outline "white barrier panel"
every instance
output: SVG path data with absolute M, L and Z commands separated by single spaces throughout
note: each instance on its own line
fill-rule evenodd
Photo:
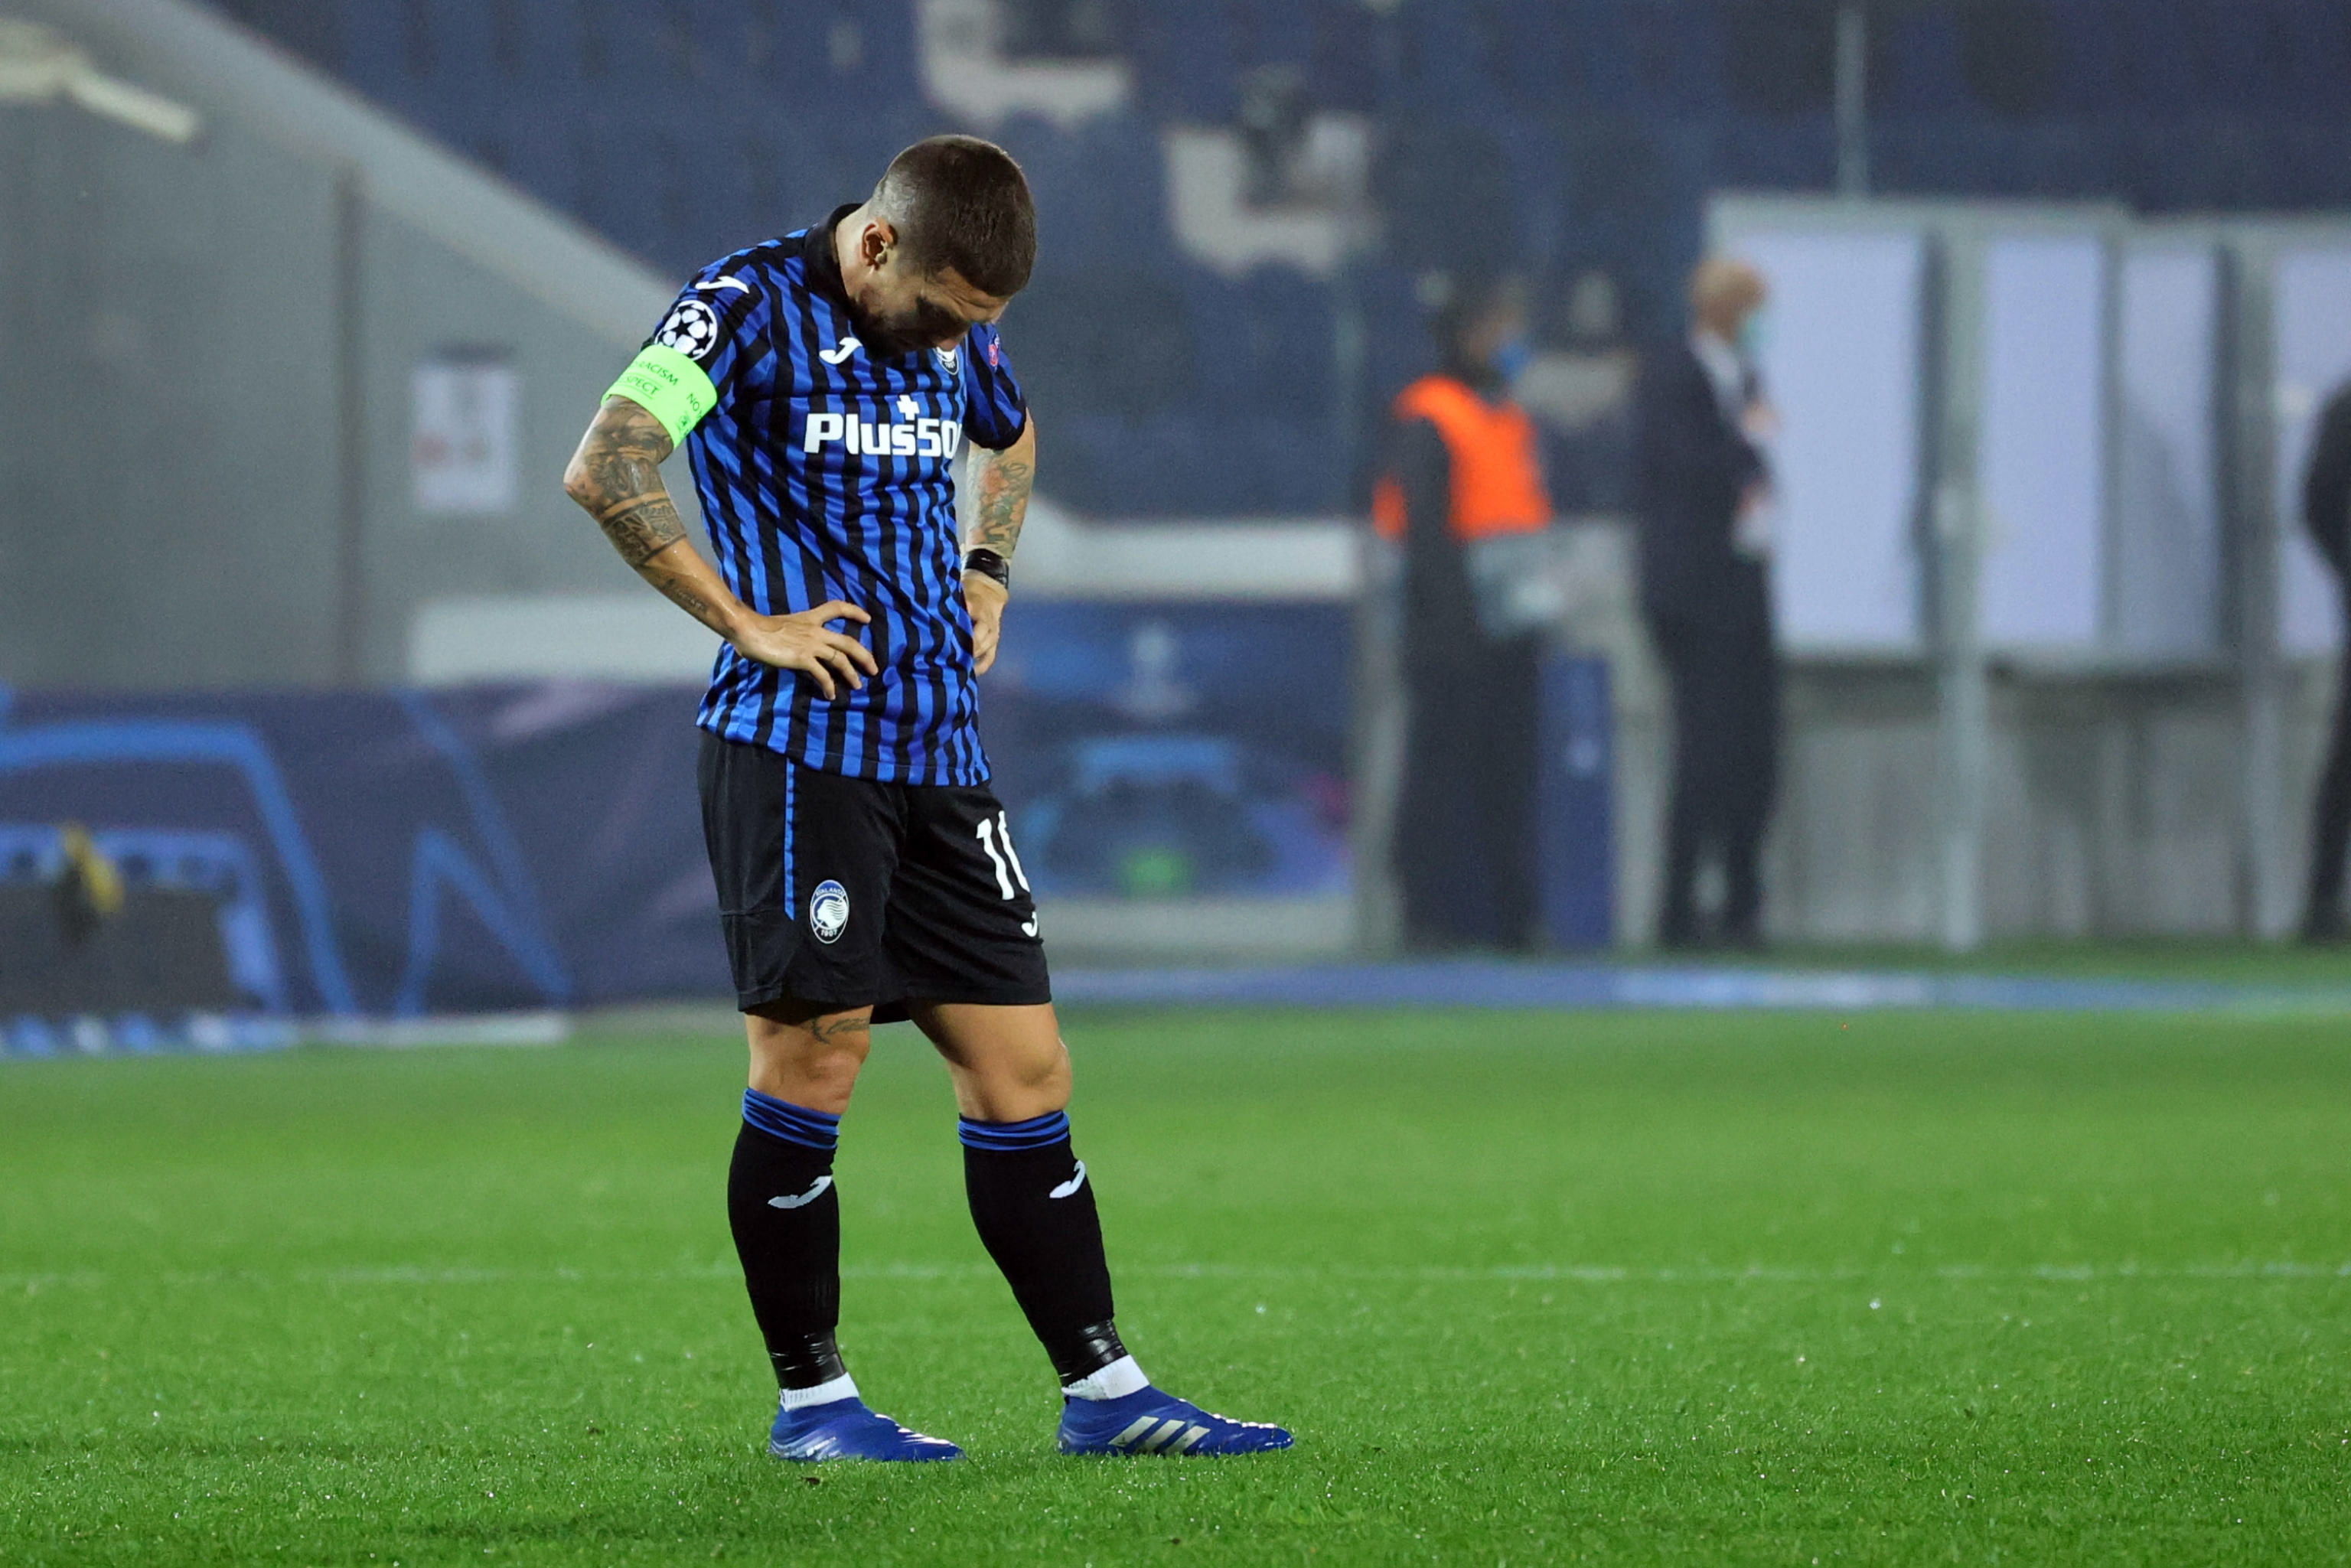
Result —
M 2208 244 L 2134 245 L 2121 265 L 2117 483 L 2110 628 L 2117 651 L 2133 655 L 2186 659 L 2215 654 L 2220 646 L 2223 552 L 2217 481 L 2214 376 L 2219 279 L 2218 253 Z
M 2333 391 L 2351 378 L 2351 247 L 2293 249 L 2279 256 L 2274 277 L 2278 507 L 2280 531 L 2279 633 L 2282 649 L 2292 654 L 2326 654 L 2338 648 L 2342 633 L 2337 590 L 2331 573 L 2308 539 L 2302 515 L 2302 484 L 2318 413 Z
M 2087 235 L 1994 238 L 1985 259 L 1985 377 L 1979 468 L 1986 523 L 1980 603 L 1984 643 L 1992 648 L 2074 650 L 2095 646 L 2100 633 L 2105 487 L 2102 402 L 2105 265 L 2102 240 Z
M 1770 282 L 1771 331 L 1760 357 L 1765 389 L 1783 422 L 1772 455 L 1782 501 L 1774 539 L 1774 598 L 1783 640 L 1796 651 L 1913 651 L 1921 644 L 1919 570 L 1914 534 L 1919 451 L 1919 387 L 1924 241 L 1917 234 L 1759 230 L 1732 236 L 1729 246 L 1756 263 Z

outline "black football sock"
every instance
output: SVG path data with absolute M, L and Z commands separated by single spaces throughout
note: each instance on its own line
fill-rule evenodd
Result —
M 790 1393 L 847 1381 L 846 1370 L 834 1343 L 839 1316 L 839 1206 L 831 1174 L 840 1118 L 747 1090 L 728 1180 L 728 1216 L 753 1310 L 781 1388 Z M 836 1396 L 853 1395 L 853 1384 Z
M 980 1239 L 1000 1270 L 1067 1391 L 1090 1394 L 1104 1369 L 1124 1363 L 1111 1384 L 1142 1385 L 1114 1327 L 1113 1296 L 1094 1197 L 1083 1163 L 1073 1155 L 1067 1113 L 1056 1112 L 1019 1123 L 959 1122 L 970 1210 Z

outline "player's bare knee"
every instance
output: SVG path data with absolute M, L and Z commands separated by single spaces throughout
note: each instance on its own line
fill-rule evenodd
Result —
M 835 1115 L 842 1113 L 849 1104 L 864 1056 L 863 1050 L 835 1046 L 793 1051 L 752 1051 L 750 1087 L 777 1099 Z
M 1050 1051 L 1029 1053 L 1018 1064 L 1017 1071 L 1021 1087 L 1032 1091 L 1055 1091 L 1065 1103 L 1072 1086 L 1072 1071 L 1067 1047 L 1057 1038 Z
M 1066 1108 L 1071 1094 L 1072 1080 L 1068 1054 L 1057 1040 L 1050 1050 L 1032 1049 L 988 1051 L 964 1066 L 963 1072 L 983 1120 L 1019 1121 Z
M 745 1015 L 750 1054 L 750 1085 L 759 1092 L 835 1115 L 845 1110 L 871 1044 L 869 1010 L 812 1015 L 806 1008 L 787 1003 Z

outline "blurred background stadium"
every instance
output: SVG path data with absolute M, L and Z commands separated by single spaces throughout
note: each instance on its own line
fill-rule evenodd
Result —
M 638 1561 L 1433 1561 L 2345 1562 L 2351 974 L 2304 904 L 2344 627 L 2303 503 L 2322 414 L 2351 362 L 2351 6 L 2302 0 L 0 0 L 0 1524 L 8 1563 Z M 713 639 L 629 575 L 558 480 L 596 400 L 701 264 L 861 198 L 898 148 L 944 130 L 1002 141 L 1035 184 L 1041 256 L 1004 330 L 1041 430 L 1040 476 L 981 727 L 1040 900 L 1130 1340 L 1155 1376 L 1301 1437 L 1270 1467 L 1111 1471 L 1050 1461 L 1050 1386 L 961 1213 L 952 1105 L 910 1030 L 882 1030 L 841 1145 L 848 1343 L 881 1405 L 974 1455 L 916 1483 L 836 1468 L 806 1488 L 756 1467 L 766 1389 L 717 1197 L 742 1062 L 695 802 L 693 713 Z M 1413 685 L 1410 557 L 1371 521 L 1399 460 L 1395 399 L 1441 363 L 1433 333 L 1507 274 L 1528 325 L 1505 390 L 1533 421 L 1552 518 L 1493 563 L 1534 674 L 1523 706 L 1525 821 L 1436 894 L 1519 878 L 1532 904 L 1498 939 L 1431 939 L 1412 916 L 1413 727 L 1454 695 Z M 1750 661 L 1782 672 L 1761 926 L 1663 951 L 1677 678 L 1644 597 L 1646 390 L 1695 350 L 1685 288 L 1703 257 L 1752 262 L 1772 329 L 1716 345 L 1768 400 L 1770 641 Z
M 15 1050 L 152 1037 L 281 1038 L 265 1020 L 559 1009 L 722 989 L 687 792 L 685 703 L 712 651 L 705 633 L 628 580 L 553 483 L 587 409 L 689 268 L 856 197 L 899 145 L 946 128 L 998 137 L 1026 163 L 1043 213 L 1043 258 L 1009 334 L 1048 441 L 1006 664 L 988 690 L 988 738 L 1066 965 L 1376 959 L 1395 953 L 1395 685 L 1381 554 L 1364 526 L 1390 398 L 1433 363 L 1426 307 L 1446 277 L 1502 266 L 1524 278 L 1535 352 L 1515 386 L 1538 423 L 1554 506 L 1538 827 L 1543 948 L 1638 948 L 1655 933 L 1668 745 L 1665 689 L 1635 608 L 1634 385 L 1686 331 L 1682 279 L 1709 248 L 1753 258 L 1771 287 L 1774 330 L 1757 365 L 1782 419 L 1774 602 L 1789 677 L 1765 931 L 1780 946 L 2163 936 L 2273 941 L 2294 925 L 2337 632 L 2334 593 L 2296 519 L 2299 472 L 2322 398 L 2351 368 L 2351 19 L 2335 5 L 1982 0 L 1124 4 L 1124 0 L 25 0 L 0 36 L 16 504 L 0 578 L 0 805 L 14 976 L 0 1004 Z M 99 917 L 76 864 L 125 873 Z

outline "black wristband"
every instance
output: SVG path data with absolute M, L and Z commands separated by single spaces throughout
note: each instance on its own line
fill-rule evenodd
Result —
M 975 549 L 967 552 L 963 564 L 965 573 L 977 572 L 992 579 L 1008 591 L 1010 583 L 1010 565 L 1008 559 L 997 551 L 986 549 Z

